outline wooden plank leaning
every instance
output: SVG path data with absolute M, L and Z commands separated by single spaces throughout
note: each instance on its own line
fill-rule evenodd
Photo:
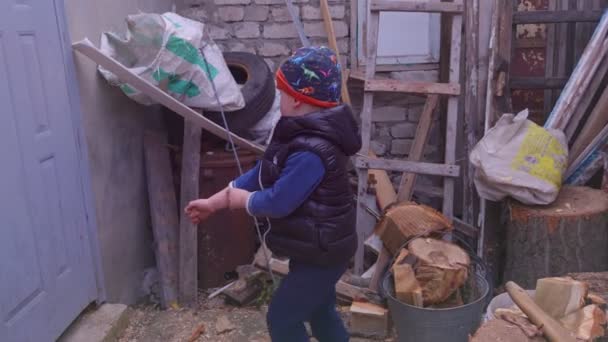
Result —
M 570 163 L 572 163 L 581 155 L 583 151 L 608 123 L 608 86 L 603 92 L 597 102 L 594 109 L 589 116 L 578 136 L 571 148 L 569 154 Z
M 209 120 L 199 113 L 175 99 L 154 85 L 143 79 L 130 71 L 116 60 L 106 55 L 93 45 L 87 38 L 73 44 L 73 49 L 84 55 L 113 73 L 123 81 L 154 99 L 164 106 L 168 108 L 211 133 L 219 137 L 227 140 L 230 133 L 235 144 L 243 148 L 258 154 L 263 153 L 264 149 L 263 147 L 226 130 L 222 127 Z
M 608 125 L 606 125 L 596 137 L 591 142 L 575 160 L 571 163 L 566 172 L 565 179 L 566 179 L 565 183 L 575 185 L 584 185 L 593 175 L 593 170 L 597 171 L 601 167 L 600 163 L 603 157 L 603 153 L 608 143 Z
M 178 297 L 178 232 L 179 226 L 178 209 L 173 179 L 169 152 L 166 131 L 160 132 L 147 131 L 144 135 L 144 154 L 147 185 L 151 220 L 155 244 L 155 256 L 160 276 L 161 304 L 162 308 L 176 308 Z
M 197 235 L 197 225 L 192 223 L 183 209 L 187 206 L 190 201 L 198 198 L 199 186 L 200 160 L 200 151 L 202 130 L 198 125 L 185 119 L 182 158 L 182 163 L 180 193 L 180 209 L 181 217 L 180 221 L 179 268 L 179 284 L 180 300 L 182 304 L 191 306 L 196 304 L 198 290 Z
M 545 128 L 552 128 L 565 130 L 579 104 L 588 88 L 590 82 L 600 65 L 600 61 L 604 58 L 608 52 L 608 41 L 607 37 L 608 31 L 608 12 L 606 12 L 597 27 L 589 43 L 585 49 L 565 88 L 545 124 Z

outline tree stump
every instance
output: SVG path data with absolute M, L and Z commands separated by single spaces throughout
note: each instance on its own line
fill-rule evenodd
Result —
M 565 187 L 561 190 L 556 202 L 547 206 L 529 206 L 513 201 L 509 203 L 510 216 L 506 226 L 506 248 L 505 267 L 503 281 L 514 281 L 529 289 L 534 288 L 538 278 L 559 276 L 572 272 L 587 272 L 608 270 L 608 194 L 588 187 Z

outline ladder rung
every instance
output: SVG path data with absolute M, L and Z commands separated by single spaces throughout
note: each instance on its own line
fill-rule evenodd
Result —
M 370 169 L 375 169 L 413 173 L 420 174 L 451 177 L 458 177 L 460 173 L 460 167 L 457 165 L 453 165 L 430 163 L 409 161 L 381 159 L 365 157 L 357 157 L 355 161 L 355 166 L 359 168 Z
M 442 13 L 462 13 L 464 10 L 464 6 L 461 1 L 451 3 L 431 2 L 409 1 L 381 0 L 371 0 L 370 11 L 390 11 L 413 12 Z
M 461 92 L 461 88 L 459 84 L 455 83 L 444 83 L 422 82 L 416 82 L 393 80 L 387 80 L 376 79 L 372 80 L 366 81 L 364 91 L 393 92 L 419 94 L 459 95 Z

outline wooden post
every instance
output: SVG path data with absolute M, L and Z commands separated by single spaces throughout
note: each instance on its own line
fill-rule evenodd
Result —
M 179 227 L 178 218 L 178 209 L 167 142 L 166 132 L 147 132 L 144 136 L 144 153 L 146 169 L 146 175 L 150 212 L 155 243 L 155 255 L 160 276 L 161 292 L 161 304 L 163 308 L 176 307 L 178 296 L 178 231 Z
M 327 35 L 330 48 L 335 51 L 338 61 L 342 62 L 338 47 L 329 6 L 327 0 L 321 0 L 320 2 L 321 12 L 323 17 L 325 29 Z M 342 75 L 341 96 L 344 103 L 351 105 L 351 101 L 347 85 L 348 78 L 346 75 L 346 70 L 345 65 L 343 62 Z
M 479 199 L 476 192 L 473 180 L 475 170 L 468 158 L 470 153 L 476 144 L 479 138 L 477 130 L 478 125 L 477 121 L 478 117 L 478 92 L 479 44 L 479 0 L 467 0 L 465 3 L 466 16 L 465 25 L 465 44 L 466 48 L 464 104 L 465 156 L 463 163 L 463 219 L 465 223 L 476 225 L 476 219 L 479 208 Z
M 198 198 L 199 188 L 200 157 L 201 135 L 201 128 L 192 122 L 185 120 L 184 125 L 184 131 L 182 157 L 181 184 L 180 197 L 181 219 L 180 223 L 179 268 L 179 284 L 180 300 L 183 305 L 194 305 L 196 302 L 198 287 L 197 242 L 197 226 L 191 222 L 183 210 L 191 200 Z

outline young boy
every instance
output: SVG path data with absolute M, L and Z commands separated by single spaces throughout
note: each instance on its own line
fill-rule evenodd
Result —
M 275 128 L 272 139 L 262 159 L 255 167 L 232 182 L 228 187 L 209 198 L 192 201 L 185 210 L 195 224 L 222 208 L 245 208 L 250 215 L 269 218 L 271 225 L 266 241 L 273 254 L 290 257 L 290 271 L 274 294 L 267 317 L 269 331 L 273 342 L 290 342 L 309 341 L 303 322 L 310 322 L 313 334 L 321 342 L 333 342 L 348 341 L 348 334 L 335 309 L 336 301 L 335 285 L 346 269 L 356 249 L 355 211 L 346 168 L 347 160 L 361 148 L 361 142 L 357 125 L 348 106 L 339 104 L 341 89 L 341 70 L 334 53 L 326 47 L 300 48 L 283 63 L 277 73 L 277 87 L 281 92 L 280 108 L 282 116 Z

